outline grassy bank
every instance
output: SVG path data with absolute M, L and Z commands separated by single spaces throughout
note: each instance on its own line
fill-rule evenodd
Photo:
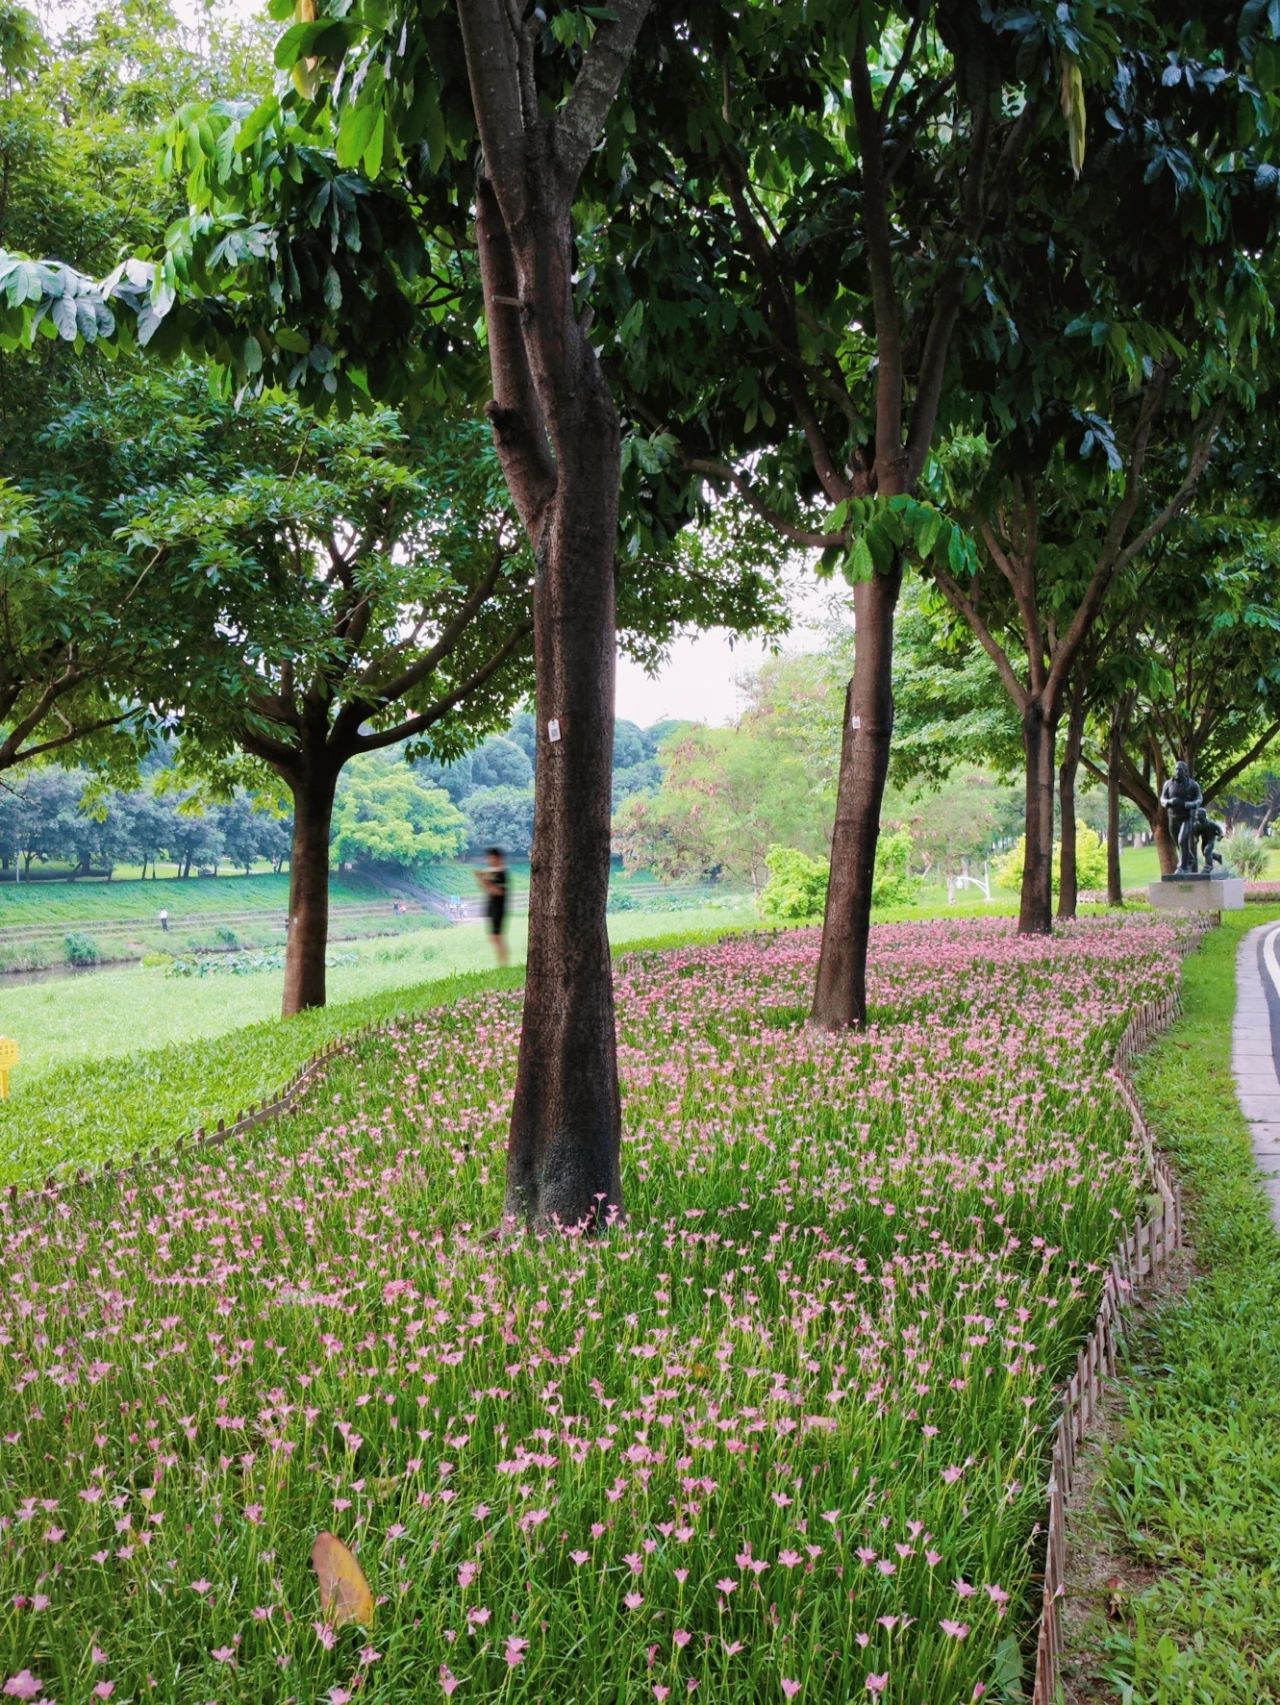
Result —
M 1280 1243 L 1271 1222 L 1231 1077 L 1231 1029 L 1235 998 L 1235 955 L 1242 934 L 1269 916 L 1254 908 L 1230 915 L 1183 968 L 1184 1015 L 1143 1063 L 1137 1076 L 1142 1100 L 1163 1147 L 1174 1157 L 1183 1182 L 1197 1273 L 1184 1300 L 1168 1303 L 1139 1343 L 1125 1375 L 1129 1387 L 1118 1440 L 1108 1452 L 1099 1485 L 1103 1523 L 1120 1558 L 1120 1578 L 1149 1586 L 1121 1599 L 1121 1620 L 1099 1620 L 1092 1630 L 1100 1656 L 1085 1663 L 1093 1677 L 1084 1696 L 1136 1705 L 1254 1705 L 1280 1700 Z
M 0 1429 L 9 1527 L 0 1554 L 0 1685 L 20 1697 L 317 1702 L 405 1705 L 451 1696 L 488 1705 L 652 1705 L 653 1700 L 964 1705 L 1017 1698 L 1021 1647 L 1035 1603 L 1035 1535 L 1054 1392 L 1097 1305 L 1101 1262 L 1137 1197 L 1134 1133 L 1106 1072 L 1111 1047 L 1133 1007 L 1167 989 L 1177 967 L 1173 929 L 1151 917 L 1097 922 L 1051 939 L 1018 940 L 1007 922 L 973 920 L 876 931 L 870 1031 L 832 1038 L 803 1024 L 817 944 L 809 934 L 631 956 L 617 975 L 628 1221 L 606 1238 L 495 1241 L 519 1014 L 516 998 L 486 992 L 360 1045 L 295 1117 L 226 1148 L 47 1205 L 0 1203 Z M 322 1527 L 356 1549 L 378 1603 L 372 1628 L 326 1626 L 307 1556 Z
M 224 874 L 214 878 L 74 881 L 0 885 L 0 927 L 91 924 L 101 920 L 154 920 L 162 908 L 167 909 L 174 926 L 194 918 L 205 919 L 230 911 L 262 913 L 283 918 L 287 910 L 290 878 L 286 873 L 251 875 Z M 335 905 L 386 901 L 386 893 L 358 875 L 333 875 L 330 894 Z
M 504 973 L 492 971 L 492 951 L 481 924 L 431 930 L 385 945 L 362 943 L 357 962 L 330 970 L 330 1006 L 283 1023 L 278 1017 L 280 974 L 180 980 L 151 967 L 21 987 L 0 995 L 0 1034 L 18 1037 L 24 1062 L 11 1076 L 11 1100 L 0 1104 L 0 1184 L 172 1142 L 177 1135 L 225 1117 L 272 1091 L 315 1050 L 334 1037 L 371 1023 L 437 1006 L 484 988 L 519 987 L 525 940 L 525 919 L 512 919 L 513 967 Z M 611 940 L 617 948 L 659 940 L 709 940 L 752 923 L 752 914 L 717 911 L 680 914 L 678 934 L 661 914 L 626 914 L 610 921 Z

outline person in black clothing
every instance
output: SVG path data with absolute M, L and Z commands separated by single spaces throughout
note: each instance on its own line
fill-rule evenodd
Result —
M 508 951 L 504 933 L 508 888 L 508 873 L 502 849 L 491 847 L 486 852 L 487 867 L 477 872 L 477 880 L 488 896 L 487 915 L 499 966 L 508 964 Z

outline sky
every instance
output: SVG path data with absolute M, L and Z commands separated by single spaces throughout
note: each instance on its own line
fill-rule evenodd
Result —
M 744 707 L 744 696 L 738 684 L 743 676 L 759 668 L 773 651 L 794 652 L 815 649 L 821 639 L 816 627 L 830 612 L 833 594 L 803 568 L 796 571 L 788 590 L 793 622 L 792 632 L 770 644 L 742 639 L 719 629 L 676 641 L 663 668 L 654 678 L 624 656 L 618 659 L 616 714 L 644 726 L 669 718 L 689 719 L 721 726 L 733 721 Z M 92 0 L 34 0 L 34 7 L 47 28 L 81 14 Z M 265 0 L 220 0 L 220 9 L 247 17 L 265 10 Z M 204 11 L 201 0 L 170 0 L 178 16 L 194 23 Z
M 615 714 L 644 727 L 668 718 L 689 719 L 720 727 L 734 721 L 745 706 L 739 683 L 742 677 L 759 668 L 773 650 L 792 653 L 816 649 L 822 640 L 819 625 L 841 606 L 840 596 L 801 567 L 787 585 L 793 630 L 770 644 L 738 638 L 719 628 L 675 642 L 663 669 L 653 679 L 626 657 L 619 658 Z M 851 610 L 851 600 L 845 595 L 843 611 Z

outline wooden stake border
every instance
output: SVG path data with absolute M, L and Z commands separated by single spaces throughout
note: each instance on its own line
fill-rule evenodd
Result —
M 1130 1323 L 1130 1312 L 1137 1293 L 1157 1282 L 1183 1241 L 1181 1190 L 1158 1149 L 1128 1073 L 1132 1060 L 1171 1025 L 1181 1007 L 1177 991 L 1140 1009 L 1127 1026 L 1116 1048 L 1110 1075 L 1129 1114 L 1149 1179 L 1160 1199 L 1160 1208 L 1117 1241 L 1109 1258 L 1099 1311 L 1062 1394 L 1062 1407 L 1054 1431 L 1046 1492 L 1045 1547 L 1032 1705 L 1055 1705 L 1059 1699 L 1064 1639 L 1062 1606 L 1066 1590 L 1066 1511 L 1080 1454 L 1090 1422 L 1101 1407 L 1104 1381 L 1116 1373 L 1118 1351 Z M 1198 944 L 1199 930 L 1185 946 Z

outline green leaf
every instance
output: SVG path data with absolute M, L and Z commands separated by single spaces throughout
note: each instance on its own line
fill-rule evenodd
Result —
M 236 133 L 234 146 L 237 153 L 243 153 L 253 146 L 274 122 L 280 111 L 278 98 L 273 95 L 259 104 L 240 125 Z
M 365 174 L 371 178 L 377 177 L 382 167 L 384 152 L 386 125 L 384 112 L 379 108 L 371 137 L 363 153 L 363 166 Z
M 375 126 L 381 123 L 382 113 L 371 104 L 348 104 L 343 111 L 336 144 L 337 163 L 345 171 L 358 166 L 374 134 Z
M 845 576 L 851 585 L 867 581 L 874 577 L 875 567 L 870 548 L 864 534 L 859 534 L 853 544 L 845 564 Z

